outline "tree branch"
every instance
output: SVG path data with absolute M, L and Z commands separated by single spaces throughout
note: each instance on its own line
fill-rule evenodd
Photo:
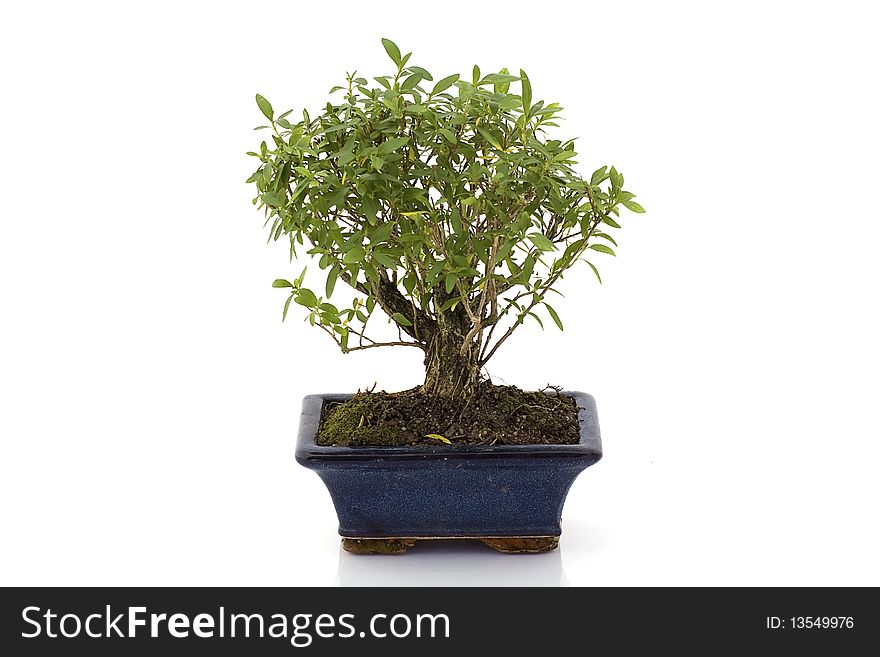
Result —
M 543 300 L 544 295 L 560 277 L 565 269 L 560 269 L 548 277 L 537 290 L 532 290 L 521 293 L 512 299 L 511 303 L 524 296 L 530 294 L 534 295 L 534 299 L 519 315 L 516 322 L 512 325 L 508 329 L 488 352 L 485 356 L 481 355 L 480 362 L 481 368 L 492 357 L 502 343 L 507 340 L 534 307 Z M 597 215 L 593 221 L 581 247 L 572 258 L 572 262 L 577 261 L 589 247 L 589 239 L 602 219 L 606 215 L 598 210 L 593 199 L 588 192 L 588 197 L 594 210 Z M 491 333 L 484 346 L 483 351 L 488 347 L 488 341 L 491 337 Z
M 436 328 L 436 323 L 422 310 L 416 308 L 413 303 L 402 294 L 395 285 L 386 279 L 375 283 L 371 283 L 371 289 L 372 295 L 385 313 L 390 317 L 396 313 L 400 314 L 411 322 L 412 326 L 401 326 L 400 328 L 414 339 L 421 342 L 427 342 L 431 334 Z

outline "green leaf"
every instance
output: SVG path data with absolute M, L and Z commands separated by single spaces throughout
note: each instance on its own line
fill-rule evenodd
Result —
M 293 284 L 285 279 L 275 279 L 272 284 L 272 288 L 282 288 L 293 287 Z
M 452 86 L 459 78 L 459 74 L 453 74 L 438 81 L 431 92 L 431 95 L 435 95 L 442 92 Z
M 483 86 L 488 84 L 492 84 L 517 81 L 521 78 L 519 77 L 501 72 L 497 73 L 488 74 L 479 81 L 478 86 Z
M 272 122 L 274 115 L 273 109 L 269 101 L 259 94 L 256 94 L 256 101 L 262 113 Z
M 416 277 L 411 273 L 404 277 L 402 282 L 405 290 L 411 295 L 416 285 L 417 281 Z
M 437 130 L 446 140 L 453 144 L 457 142 L 456 134 L 453 131 L 446 128 L 441 128 Z
M 498 94 L 504 94 L 508 93 L 510 85 L 510 81 L 505 81 L 503 82 L 496 82 L 493 87 L 493 91 Z M 509 70 L 506 68 L 501 68 L 500 73 L 505 75 L 509 74 Z
M 266 192 L 261 195 L 261 200 L 267 205 L 271 207 L 278 208 L 283 207 L 286 203 L 286 198 L 282 195 L 275 192 Z
M 620 175 L 616 170 L 614 166 L 612 166 L 609 171 L 609 177 L 612 185 L 612 189 L 619 189 L 621 183 Z
M 618 245 L 613 237 L 603 232 L 595 232 L 594 234 L 595 236 L 606 240 L 613 244 L 616 248 Z
M 322 311 L 320 316 L 322 325 L 323 324 L 339 325 L 341 321 L 338 314 L 340 312 L 331 304 L 324 303 L 319 305 L 319 309 Z
M 340 268 L 338 265 L 334 265 L 328 273 L 326 282 L 325 287 L 325 293 L 328 298 L 332 296 L 334 290 L 336 282 L 340 273 Z
M 626 208 L 636 213 L 645 213 L 645 209 L 641 205 L 636 202 L 632 200 L 623 200 L 622 203 Z
M 495 149 L 499 150 L 503 150 L 502 146 L 494 136 L 487 130 L 481 127 L 477 128 L 478 133 L 486 139 Z
M 614 256 L 616 255 L 613 250 L 609 247 L 603 244 L 592 244 L 588 247 L 591 249 Z
M 454 297 L 449 299 L 441 306 L 440 311 L 442 313 L 448 310 L 452 309 L 460 303 L 462 297 Z
M 523 263 L 520 274 L 521 274 L 523 278 L 523 282 L 527 281 L 531 276 L 534 268 L 535 262 L 534 256 L 530 254 L 526 258 Z
M 550 305 L 545 302 L 544 305 L 553 320 L 557 326 L 561 331 L 565 329 L 556 311 Z
M 524 114 L 528 115 L 532 104 L 532 88 L 529 79 L 524 70 L 520 70 L 522 93 L 522 106 Z
M 401 91 L 409 91 L 415 88 L 419 83 L 422 79 L 422 75 L 418 73 L 414 73 L 407 77 L 401 85 Z
M 310 289 L 302 288 L 298 290 L 295 301 L 300 304 L 307 307 L 313 307 L 318 304 L 318 300 L 315 294 Z
M 621 227 L 615 220 L 607 216 L 603 216 L 602 221 L 606 224 L 615 228 L 616 228 L 620 229 Z
M 382 156 L 396 151 L 409 143 L 409 137 L 397 137 L 384 142 L 379 146 L 378 151 Z
M 420 74 L 422 78 L 423 78 L 429 81 L 433 81 L 432 75 L 425 69 L 421 67 L 417 66 L 409 66 L 408 68 L 411 72 Z
M 372 252 L 372 258 L 384 267 L 392 269 L 396 268 L 398 263 L 390 256 L 384 253 L 377 251 Z
M 374 224 L 381 206 L 378 200 L 374 198 L 367 197 L 362 199 L 361 203 L 362 205 L 362 212 L 370 224 Z
M 591 185 L 597 185 L 603 181 L 607 176 L 606 172 L 607 166 L 604 166 L 594 172 L 591 177 Z
M 394 229 L 395 224 L 392 220 L 381 224 L 370 236 L 370 243 L 373 245 L 385 242 L 390 236 Z
M 386 38 L 382 38 L 381 42 L 386 52 L 392 60 L 396 65 L 400 66 L 401 60 L 402 59 L 400 51 L 397 45 L 391 40 Z
M 436 440 L 450 445 L 453 443 L 449 439 L 439 434 L 429 433 L 424 437 Z
M 446 275 L 445 280 L 445 289 L 447 294 L 451 294 L 456 285 L 458 277 L 455 273 L 451 273 Z
M 364 258 L 365 254 L 365 249 L 361 246 L 356 246 L 345 253 L 343 257 L 343 262 L 346 264 L 353 264 L 362 262 Z
M 393 321 L 402 326 L 412 326 L 412 322 L 403 315 L 398 312 L 392 314 L 391 318 Z
M 535 246 L 541 250 L 547 252 L 555 250 L 555 247 L 551 241 L 545 236 L 539 233 L 532 233 L 527 236 Z
M 600 284 L 602 284 L 602 280 L 598 270 L 590 261 L 585 261 L 590 267 L 596 276 Z
M 294 295 L 291 294 L 286 300 L 283 309 L 282 318 L 282 322 L 286 320 L 287 312 L 288 314 L 289 307 Z

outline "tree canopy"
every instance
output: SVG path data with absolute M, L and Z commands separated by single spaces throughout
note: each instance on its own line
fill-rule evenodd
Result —
M 271 239 L 288 238 L 292 259 L 300 248 L 316 258 L 323 273 L 321 287 L 307 287 L 303 275 L 292 281 L 278 278 L 273 286 L 289 289 L 284 318 L 293 302 L 305 308 L 309 322 L 329 334 L 344 352 L 389 345 L 416 346 L 426 351 L 426 391 L 450 395 L 466 394 L 479 377 L 479 370 L 527 318 L 542 324 L 548 318 L 562 330 L 562 318 L 550 301 L 566 271 L 581 260 L 600 278 L 591 256 L 615 254 L 616 242 L 609 232 L 618 229 L 621 206 L 639 214 L 645 211 L 624 188 L 624 177 L 612 166 L 602 166 L 585 179 L 576 170 L 575 141 L 552 138 L 562 107 L 533 98 L 531 82 L 524 71 L 483 74 L 476 65 L 468 79 L 456 74 L 436 79 L 427 69 L 409 63 L 412 53 L 403 55 L 393 41 L 382 39 L 394 70 L 369 81 L 355 72 L 329 91 L 334 98 L 315 117 L 303 110 L 301 120 L 293 122 L 291 110 L 278 115 L 265 97 L 255 97 L 272 133 L 252 154 L 261 163 L 249 180 L 258 190 L 253 202 L 265 211 Z M 399 327 L 397 340 L 372 338 L 367 325 L 378 309 Z M 356 292 L 350 305 L 335 305 L 331 300 L 340 280 Z

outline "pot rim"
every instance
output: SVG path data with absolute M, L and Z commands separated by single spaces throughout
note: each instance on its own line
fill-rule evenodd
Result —
M 602 445 L 595 401 L 591 394 L 575 391 L 564 391 L 558 393 L 572 397 L 578 406 L 579 442 L 574 444 L 493 445 L 381 446 L 320 446 L 315 441 L 324 403 L 328 401 L 344 401 L 351 398 L 353 394 L 328 393 L 307 395 L 303 400 L 295 455 L 298 462 L 305 466 L 326 461 L 429 460 L 469 459 L 482 458 L 569 458 L 588 459 L 592 465 L 602 457 Z

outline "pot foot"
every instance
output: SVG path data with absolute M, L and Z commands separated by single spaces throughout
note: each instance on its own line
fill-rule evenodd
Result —
M 416 543 L 416 539 L 380 538 L 342 538 L 342 548 L 348 552 L 356 554 L 403 554 Z
M 470 536 L 458 536 L 456 537 L 426 537 L 382 538 L 342 538 L 342 546 L 345 551 L 356 554 L 384 554 L 389 555 L 405 553 L 419 541 L 444 540 L 473 540 L 481 542 L 499 552 L 512 554 L 539 553 L 551 551 L 558 547 L 559 537 L 555 536 L 504 537 Z
M 551 551 L 558 547 L 559 540 L 559 536 L 543 536 L 539 537 L 485 537 L 480 539 L 484 544 L 502 553 L 539 553 Z

